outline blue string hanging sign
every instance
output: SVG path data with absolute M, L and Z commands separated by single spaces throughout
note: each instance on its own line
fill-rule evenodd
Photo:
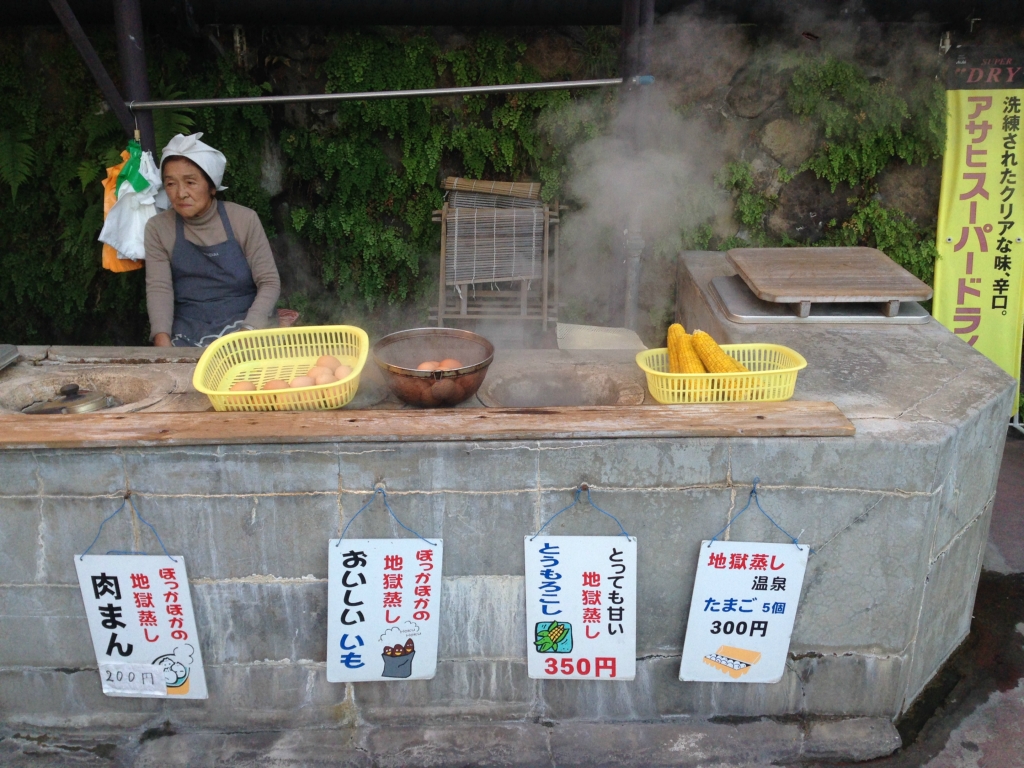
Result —
M 379 494 L 382 499 L 386 509 L 390 516 L 404 529 L 431 546 L 438 546 L 433 542 L 429 541 L 417 532 L 405 525 L 396 515 L 389 504 L 386 490 L 382 484 L 376 486 L 371 497 L 346 524 L 340 536 L 335 545 L 337 548 L 345 537 L 347 530 L 351 525 L 373 502 Z
M 636 675 L 636 615 L 637 538 L 630 536 L 619 519 L 594 503 L 589 485 L 581 484 L 575 491 L 572 503 L 552 515 L 535 534 L 524 536 L 527 624 L 528 675 L 535 679 L 633 680 Z M 586 504 L 615 522 L 621 533 L 611 536 L 580 536 L 542 535 L 545 529 L 559 516 L 581 503 L 586 492 Z
M 755 478 L 745 506 L 717 533 L 700 547 L 679 675 L 682 681 L 757 683 L 777 683 L 783 676 L 810 548 L 801 544 L 763 509 L 758 493 L 759 478 Z M 788 539 L 789 543 L 726 541 L 718 539 L 753 505 Z
M 84 558 L 92 549 L 100 538 L 103 528 L 108 521 L 115 517 L 125 508 L 126 504 L 130 505 L 135 517 L 152 531 L 164 554 L 173 562 L 179 562 L 170 555 L 159 534 L 154 526 L 142 517 L 135 506 L 132 496 L 131 491 L 126 491 L 121 505 L 110 515 L 101 522 L 97 533 L 92 542 L 79 557 Z M 106 555 L 145 555 L 148 553 L 129 550 L 109 550 Z
M 328 595 L 327 678 L 329 682 L 384 681 L 433 678 L 436 673 L 443 558 L 443 539 L 430 540 L 402 522 L 391 507 L 383 484 L 376 486 L 370 498 L 345 525 L 338 539 L 330 541 L 328 552 Z M 346 539 L 351 524 L 368 509 L 379 495 L 390 518 L 416 538 L 366 539 Z
M 107 696 L 204 699 L 208 696 L 198 634 L 184 558 L 171 555 L 154 526 L 139 513 L 130 491 L 126 491 L 121 505 L 102 521 L 92 542 L 84 552 L 74 558 L 103 690 Z M 103 555 L 89 554 L 100 538 L 104 525 L 123 511 L 128 505 L 132 514 L 153 533 L 164 554 L 152 555 L 132 550 L 112 550 Z
M 756 505 L 758 510 L 781 532 L 796 546 L 798 550 L 801 548 L 798 542 L 798 538 L 794 537 L 785 530 L 765 511 L 761 505 L 757 490 L 757 486 L 760 481 L 760 477 L 755 477 L 752 484 L 752 487 L 749 493 L 747 502 L 743 509 L 731 518 L 724 527 L 713 536 L 707 543 L 707 548 L 722 535 L 750 506 L 753 501 Z M 815 551 L 808 547 L 811 554 Z
M 629 539 L 629 535 L 619 520 L 614 516 L 597 506 L 592 500 L 591 495 L 590 486 L 586 483 L 582 483 L 577 487 L 572 503 L 557 512 L 545 522 L 534 536 L 529 540 L 532 541 L 537 538 L 544 529 L 560 515 L 576 506 L 581 500 L 581 494 L 586 491 L 586 503 L 602 514 L 611 519 L 618 525 L 622 535 Z

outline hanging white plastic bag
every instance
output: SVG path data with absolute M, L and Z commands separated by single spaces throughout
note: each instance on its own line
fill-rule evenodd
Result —
M 141 152 L 136 172 L 119 184 L 117 201 L 108 213 L 98 239 L 114 247 L 120 259 L 142 260 L 146 257 L 144 241 L 146 224 L 158 211 L 156 204 L 157 195 L 163 190 L 159 171 L 150 152 Z M 144 186 L 143 182 L 148 182 L 148 186 Z

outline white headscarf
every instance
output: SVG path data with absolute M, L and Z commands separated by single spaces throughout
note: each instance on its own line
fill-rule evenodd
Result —
M 201 168 L 209 177 L 218 191 L 222 191 L 228 188 L 221 186 L 226 165 L 226 158 L 221 152 L 199 140 L 203 135 L 202 131 L 188 136 L 180 134 L 174 136 L 164 148 L 161 154 L 161 171 L 165 162 L 172 157 L 185 157 Z

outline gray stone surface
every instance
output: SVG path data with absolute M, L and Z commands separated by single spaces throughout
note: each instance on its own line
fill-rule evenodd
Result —
M 762 130 L 760 141 L 765 150 L 777 161 L 792 170 L 809 158 L 816 148 L 818 134 L 816 126 L 808 121 L 780 118 L 766 124 Z
M 262 575 L 296 578 L 312 575 L 318 578 L 327 578 L 327 540 L 337 535 L 339 514 L 335 495 L 313 495 L 219 496 L 203 499 L 193 497 L 141 496 L 137 502 L 139 512 L 160 532 L 163 540 L 173 554 L 185 554 L 190 578 L 228 579 Z M 147 536 L 147 551 L 159 552 L 156 542 Z
M 335 446 L 327 444 L 311 446 L 282 446 L 272 451 L 265 451 L 256 446 L 189 446 L 158 452 L 129 449 L 124 451 L 124 470 L 130 479 L 133 490 L 145 495 L 174 495 L 191 493 L 198 488 L 201 496 L 233 495 L 325 491 L 336 494 L 339 486 L 339 458 Z
M 50 348 L 48 345 L 19 345 L 18 350 L 22 363 L 28 362 L 33 363 L 44 360 Z
M 57 733 L 34 730 L 0 733 L 0 759 L 10 768 L 54 768 L 65 765 L 148 768 L 235 766 L 282 768 L 293 766 L 451 768 L 459 766 L 588 766 L 657 766 L 750 768 L 846 755 L 867 759 L 889 753 L 899 745 L 899 736 L 889 721 L 860 718 L 840 721 L 812 721 L 801 724 L 760 719 L 732 724 L 710 722 L 700 719 L 663 723 L 606 724 L 553 722 L 434 726 L 389 725 L 217 733 L 178 730 L 164 722 L 142 732 L 142 737 L 122 731 Z
M 112 515 L 122 503 L 123 498 L 83 498 L 41 497 L 41 520 L 37 537 L 33 544 L 37 560 L 35 581 L 50 584 L 77 585 L 78 579 L 74 561 L 75 555 L 84 553 L 95 539 L 92 553 L 103 554 L 110 551 L 142 551 L 143 547 L 157 553 L 160 548 L 151 535 L 141 536 L 142 526 L 134 525 L 127 506 L 115 517 L 106 522 L 98 539 L 96 537 L 104 520 Z M 69 517 L 74 522 L 69 526 Z
M 914 699 L 931 678 L 934 673 L 967 635 L 970 629 L 975 593 L 974 589 L 966 590 L 963 585 L 976 585 L 979 577 L 991 520 L 991 505 L 984 514 L 973 522 L 930 562 L 919 618 L 907 691 L 907 706 Z
M 895 750 L 901 746 L 899 735 L 889 723 L 876 718 L 859 718 L 840 721 L 810 721 L 802 755 L 806 759 L 864 761 Z
M 42 668 L 50 666 L 59 658 L 62 667 L 71 668 L 96 667 L 96 658 L 93 650 L 80 590 L 77 585 L 59 586 L 39 586 L 29 587 L 0 587 L 0 656 L 5 667 Z
M 29 498 L 5 498 L 0 507 L 0 549 L 4 554 L 0 559 L 0 584 L 26 584 L 37 580 L 43 573 L 41 561 L 42 552 L 38 550 L 40 537 L 42 500 Z
M 441 625 L 439 631 L 439 657 L 443 659 L 501 659 L 526 663 L 526 631 L 524 578 L 514 576 L 461 576 L 444 579 L 441 592 Z
M 133 364 L 171 363 L 195 363 L 204 351 L 198 348 L 178 347 L 151 347 L 67 346 L 55 345 L 47 349 L 47 362 L 77 364 L 104 363 Z

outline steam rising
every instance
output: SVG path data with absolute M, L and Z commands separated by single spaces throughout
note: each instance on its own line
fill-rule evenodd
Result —
M 390 627 L 380 636 L 379 641 L 385 643 L 385 645 L 396 644 L 402 644 L 406 639 L 410 635 L 414 636 L 419 634 L 420 628 L 418 624 L 410 620 L 402 622 L 401 626 Z
M 608 302 L 611 308 L 621 307 L 621 286 L 607 284 L 622 268 L 626 230 L 643 238 L 645 261 L 661 256 L 672 258 L 682 246 L 682 233 L 713 219 L 726 200 L 714 184 L 714 174 L 722 167 L 731 141 L 720 114 L 686 106 L 726 86 L 742 60 L 744 41 L 734 26 L 705 22 L 688 15 L 669 20 L 656 26 L 652 59 L 657 84 L 622 93 L 616 105 L 603 107 L 613 112 L 601 134 L 575 146 L 569 154 L 569 174 L 562 191 L 577 209 L 562 217 L 563 297 L 575 296 L 589 304 L 588 321 L 608 322 L 593 305 Z M 583 101 L 568 108 L 576 113 L 549 118 L 551 126 L 597 122 L 599 107 L 592 101 Z M 548 131 L 557 142 L 557 129 Z

